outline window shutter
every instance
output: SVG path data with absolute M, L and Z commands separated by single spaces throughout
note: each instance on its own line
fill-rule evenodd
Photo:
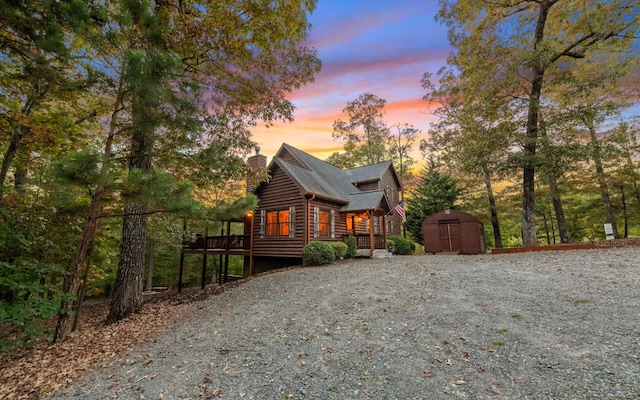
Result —
M 260 210 L 259 230 L 259 234 L 260 238 L 264 238 L 265 234 L 266 213 L 266 210 Z
M 331 209 L 333 210 L 330 210 L 330 236 L 333 240 L 335 237 L 335 210 Z
M 314 207 L 313 210 L 313 237 L 316 238 L 319 236 L 319 207 Z
M 295 206 L 290 206 L 289 209 L 289 238 L 294 238 L 295 236 Z

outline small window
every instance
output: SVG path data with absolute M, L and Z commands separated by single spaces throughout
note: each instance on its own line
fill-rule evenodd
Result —
M 319 223 L 318 228 L 319 232 L 319 236 L 329 236 L 330 212 L 324 210 L 320 210 L 319 213 Z
M 289 208 L 284 210 L 280 210 L 272 211 L 267 212 L 267 218 L 266 235 L 274 237 L 275 236 L 284 236 L 289 237 L 290 229 L 290 212 Z
M 318 207 L 314 207 L 313 213 L 314 233 L 314 238 L 322 237 L 326 237 L 335 238 L 335 210 L 322 210 Z

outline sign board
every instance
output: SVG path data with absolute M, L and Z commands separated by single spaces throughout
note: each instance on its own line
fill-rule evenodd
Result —
M 604 225 L 604 229 L 606 237 L 606 240 L 614 240 L 615 238 L 613 231 L 613 225 L 610 223 L 605 223 Z

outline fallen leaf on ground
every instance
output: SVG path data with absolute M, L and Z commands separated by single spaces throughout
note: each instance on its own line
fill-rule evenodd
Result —
M 502 395 L 502 392 L 501 391 L 497 389 L 492 387 L 493 388 L 487 388 L 486 390 L 494 394 L 498 395 Z

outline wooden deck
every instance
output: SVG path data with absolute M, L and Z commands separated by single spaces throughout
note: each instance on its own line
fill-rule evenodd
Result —
M 229 255 L 250 255 L 250 237 L 246 235 L 232 235 L 228 236 L 196 236 L 196 240 L 192 242 L 184 244 L 182 251 L 184 253 L 208 254 Z

